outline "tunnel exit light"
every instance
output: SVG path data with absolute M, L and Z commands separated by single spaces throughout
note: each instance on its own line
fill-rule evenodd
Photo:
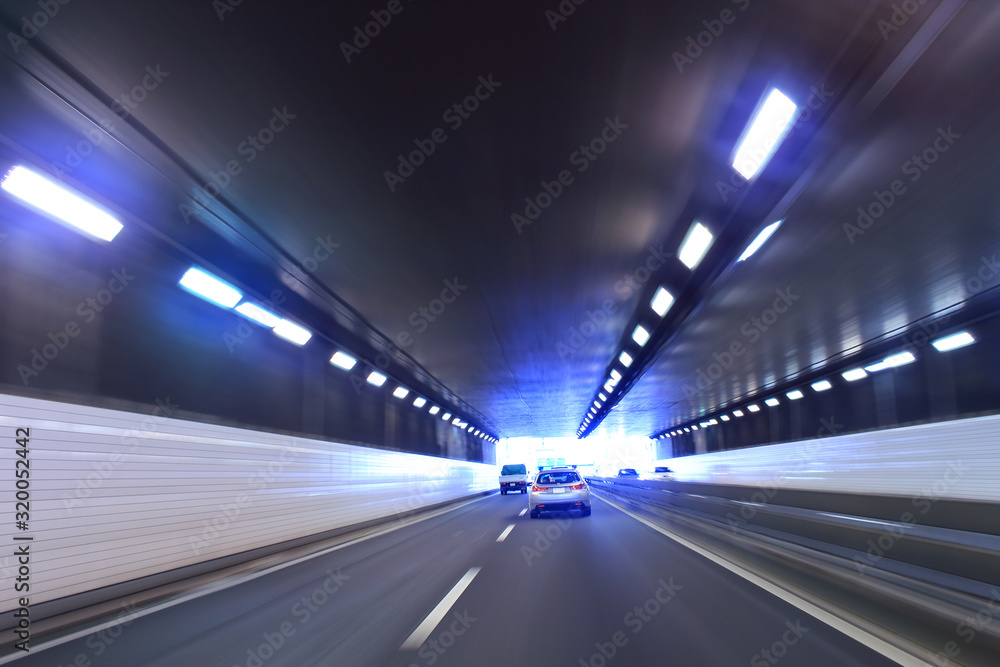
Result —
M 226 308 L 233 308 L 242 298 L 242 294 L 231 285 L 196 267 L 191 267 L 182 277 L 179 282 L 180 286 L 195 295 Z
M 92 238 L 109 242 L 113 240 L 123 227 L 122 223 L 84 197 L 71 191 L 67 187 L 22 166 L 16 166 L 4 177 L 0 187 L 25 204 L 62 222 Z
M 746 128 L 733 156 L 732 167 L 746 179 L 750 180 L 761 171 L 770 159 L 791 127 L 797 111 L 797 105 L 777 89 L 773 87 L 759 106 Z
M 948 351 L 966 346 L 976 342 L 974 337 L 969 333 L 964 331 L 933 341 L 932 344 L 938 351 L 943 352 Z

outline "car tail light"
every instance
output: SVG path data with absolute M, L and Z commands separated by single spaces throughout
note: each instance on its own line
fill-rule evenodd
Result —
M 544 487 L 536 485 L 533 485 L 532 490 L 536 492 L 541 491 L 547 491 L 549 487 Z
M 581 483 L 573 485 L 570 488 L 574 490 L 582 490 L 586 488 L 586 484 L 584 483 Z

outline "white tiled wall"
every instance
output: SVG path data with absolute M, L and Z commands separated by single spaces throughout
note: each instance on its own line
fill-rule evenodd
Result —
M 0 439 L 4 472 L 0 476 L 0 494 L 3 509 L 0 533 L 3 546 L 0 611 L 15 608 L 13 536 L 32 535 L 30 601 L 32 605 L 80 592 L 492 489 L 497 485 L 495 466 L 234 428 L 26 398 L 0 395 Z M 15 429 L 30 427 L 30 525 L 26 532 L 15 527 Z
M 795 489 L 917 497 L 962 499 L 1000 502 L 1000 415 L 975 418 L 950 421 L 704 454 L 664 460 L 676 473 L 679 481 L 700 482 Z

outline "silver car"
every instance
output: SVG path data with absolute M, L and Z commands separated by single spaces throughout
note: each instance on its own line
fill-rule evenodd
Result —
M 529 491 L 529 514 L 532 519 L 538 518 L 541 512 L 581 510 L 582 516 L 589 516 L 591 512 L 591 500 L 589 486 L 576 470 L 569 468 L 563 469 L 547 469 L 537 474 Z

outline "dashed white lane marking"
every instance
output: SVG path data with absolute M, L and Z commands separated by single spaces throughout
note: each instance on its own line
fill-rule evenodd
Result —
M 448 612 L 464 591 L 480 571 L 481 567 L 472 567 L 463 576 L 413 632 L 403 643 L 399 649 L 403 650 L 413 650 L 419 648 Z
M 518 516 L 523 516 L 527 511 L 526 507 L 525 509 L 522 509 Z
M 495 542 L 503 542 L 507 536 L 508 536 L 515 526 L 514 524 L 510 524 L 500 535 Z

